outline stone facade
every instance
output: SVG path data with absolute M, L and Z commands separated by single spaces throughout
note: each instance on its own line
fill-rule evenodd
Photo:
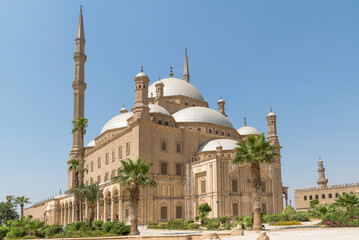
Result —
M 194 218 L 197 214 L 198 205 L 206 202 L 213 208 L 208 217 L 226 216 L 248 215 L 251 211 L 251 178 L 248 164 L 236 165 L 230 163 L 234 156 L 234 149 L 238 141 L 244 141 L 249 134 L 260 134 L 256 129 L 246 126 L 236 130 L 228 119 L 225 110 L 225 103 L 223 99 L 218 100 L 218 110 L 208 109 L 208 104 L 199 93 L 189 82 L 188 56 L 186 51 L 183 79 L 173 78 L 172 69 L 169 78 L 160 80 L 150 85 L 150 80 L 143 70 L 135 76 L 135 103 L 130 112 L 124 108 L 104 126 L 100 134 L 85 148 L 85 167 L 88 171 L 84 179 L 85 184 L 99 183 L 103 192 L 96 209 L 96 218 L 108 221 L 129 221 L 129 194 L 127 188 L 111 182 L 121 164 L 119 160 L 130 158 L 134 160 L 139 156 L 154 164 L 149 173 L 149 177 L 153 178 L 157 183 L 156 188 L 141 188 L 139 207 L 139 224 L 145 224 L 151 221 L 164 221 Z M 268 213 L 280 213 L 283 208 L 283 193 L 287 192 L 281 181 L 281 161 L 279 157 L 270 164 L 262 164 L 262 210 Z M 72 194 L 63 194 L 43 203 L 26 209 L 25 213 L 40 219 L 43 215 L 48 224 L 56 223 L 65 225 L 74 221 L 74 200 Z M 85 83 L 83 70 L 86 57 L 84 50 L 85 41 L 82 16 L 81 12 L 76 41 L 74 95 L 74 119 L 83 116 Z M 277 133 L 276 115 L 271 111 L 266 118 L 268 127 L 268 139 L 273 144 L 279 144 Z M 75 134 L 69 160 L 77 156 L 80 138 Z M 73 187 L 73 176 L 69 173 L 69 190 Z M 83 212 L 86 218 L 88 211 L 86 203 L 83 203 Z
M 347 193 L 356 193 L 359 197 L 359 183 L 354 183 L 334 185 L 327 186 L 328 181 L 325 177 L 325 169 L 323 165 L 323 161 L 320 159 L 318 163 L 318 172 L 319 178 L 317 181 L 318 187 L 307 188 L 301 189 L 295 189 L 295 205 L 297 211 L 306 211 L 311 209 L 310 205 L 310 201 L 314 199 L 318 199 L 320 204 L 329 204 L 334 203 L 338 196 Z

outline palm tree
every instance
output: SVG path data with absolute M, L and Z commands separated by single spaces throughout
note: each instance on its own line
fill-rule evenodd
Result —
M 88 205 L 90 209 L 90 213 L 89 222 L 91 228 L 95 217 L 95 209 L 97 205 L 98 199 L 102 193 L 102 190 L 100 190 L 99 185 L 96 183 L 93 184 L 89 185 L 82 185 L 72 189 L 72 190 L 69 191 L 79 196 L 86 200 Z
M 274 158 L 281 156 L 273 151 L 280 147 L 276 145 L 273 145 L 265 139 L 264 132 L 260 135 L 249 135 L 245 141 L 241 141 L 237 143 L 238 147 L 235 150 L 235 156 L 231 163 L 236 164 L 250 164 L 251 176 L 253 210 L 254 212 L 253 226 L 253 230 L 262 230 L 261 215 L 261 205 L 260 207 L 261 199 L 260 193 L 261 185 L 261 163 L 271 163 Z
M 81 140 L 79 152 L 79 171 L 78 169 L 79 175 L 79 185 L 83 185 L 84 183 L 84 149 L 83 144 L 84 140 L 84 136 L 86 133 L 86 129 L 88 125 L 88 119 L 80 117 L 73 121 L 72 121 L 74 128 L 73 126 L 72 132 L 73 134 L 77 132 L 79 132 Z
M 341 196 L 337 197 L 339 198 L 335 200 L 335 205 L 345 208 L 349 211 L 354 207 L 359 206 L 359 198 L 354 194 L 348 194 L 346 193 Z
M 15 199 L 14 195 L 7 195 L 6 197 L 6 201 L 12 203 L 12 201 Z
M 32 202 L 28 201 L 31 199 L 24 197 L 26 196 L 20 196 L 15 198 L 15 202 L 14 202 L 15 204 L 20 206 L 21 210 L 21 217 L 25 216 L 24 215 L 24 204 L 28 204 Z
M 69 161 L 69 165 L 68 170 L 69 173 L 72 172 L 74 177 L 74 184 L 75 188 L 79 186 L 79 159 L 73 159 Z M 75 194 L 74 199 L 75 213 L 75 217 L 77 221 L 80 221 L 80 214 L 81 216 L 80 209 L 80 202 L 81 202 L 78 195 Z
M 118 171 L 118 176 L 113 178 L 111 182 L 118 182 L 122 186 L 126 186 L 129 188 L 130 198 L 129 205 L 130 209 L 130 213 L 131 229 L 130 235 L 139 235 L 138 226 L 138 206 L 140 191 L 140 187 L 151 186 L 153 187 L 156 186 L 156 182 L 146 176 L 150 168 L 153 164 L 151 163 L 147 164 L 145 159 L 138 157 L 136 161 L 132 161 L 131 159 L 121 160 L 122 166 Z

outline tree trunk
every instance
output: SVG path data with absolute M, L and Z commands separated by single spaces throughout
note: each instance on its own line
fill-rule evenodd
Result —
M 260 207 L 261 202 L 261 198 L 260 193 L 261 185 L 260 162 L 256 160 L 251 163 L 251 167 L 252 187 L 252 198 L 254 215 L 253 218 L 253 225 L 252 229 L 255 230 L 262 230 L 261 213 L 261 205 Z
M 90 229 L 93 225 L 93 223 L 95 215 L 94 212 L 95 214 L 95 207 L 91 206 L 90 209 L 90 214 L 89 223 Z
M 80 186 L 84 184 L 84 151 L 83 142 L 84 138 L 83 129 L 80 130 L 81 140 L 79 152 L 79 184 Z
M 138 228 L 138 211 L 139 193 L 139 186 L 137 185 L 133 185 L 135 186 L 131 186 L 130 191 L 130 201 L 129 205 L 130 209 L 130 214 L 131 228 L 130 235 L 138 235 L 140 234 Z
M 24 215 L 24 204 L 20 204 L 21 212 L 21 217 L 25 216 Z

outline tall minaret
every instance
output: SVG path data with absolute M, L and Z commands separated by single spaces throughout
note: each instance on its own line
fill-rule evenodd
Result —
M 267 116 L 267 122 L 268 134 L 268 138 L 267 136 L 268 141 L 270 141 L 274 144 L 279 145 L 279 143 L 277 133 L 276 117 L 277 117 L 275 113 L 273 111 L 272 113 L 272 108 L 270 108 L 270 112 Z
M 318 169 L 317 169 L 319 177 L 318 181 L 317 179 L 317 184 L 318 184 L 320 188 L 325 188 L 327 187 L 328 179 L 325 178 L 325 169 L 323 165 L 323 162 L 319 156 L 318 167 Z
M 226 113 L 225 112 L 225 102 L 222 98 L 222 96 L 218 102 L 217 101 L 218 107 L 218 112 L 219 112 L 225 116 L 227 117 Z
M 86 87 L 85 78 L 85 74 L 84 70 L 87 57 L 85 54 L 85 43 L 84 28 L 82 11 L 82 7 L 81 5 L 80 10 L 77 32 L 76 37 L 76 50 L 74 54 L 73 58 L 75 62 L 75 78 L 73 82 L 72 81 L 72 85 L 74 92 L 74 106 L 73 119 L 75 120 L 80 117 L 84 117 L 84 100 Z M 73 134 L 73 144 L 72 149 L 70 155 L 70 159 L 74 158 L 78 155 L 80 147 L 82 143 L 79 131 L 78 131 Z
M 141 120 L 144 121 L 150 121 L 150 116 L 148 102 L 149 104 L 148 97 L 148 85 L 150 80 L 149 79 L 147 75 L 143 72 L 143 68 L 141 65 L 141 72 L 137 74 L 135 80 L 134 78 L 135 84 L 135 104 L 133 108 L 131 109 L 134 115 L 133 117 L 133 121 Z
M 190 76 L 189 72 L 188 61 L 187 48 L 185 48 L 185 56 L 184 65 L 183 80 L 186 80 L 184 81 L 189 82 L 190 80 Z

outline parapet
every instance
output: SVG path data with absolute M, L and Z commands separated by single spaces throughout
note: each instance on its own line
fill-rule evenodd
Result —
M 334 185 L 330 185 L 324 188 L 317 187 L 307 188 L 299 189 L 295 189 L 295 192 L 305 192 L 318 190 L 329 189 L 336 189 L 348 187 L 359 187 L 359 183 L 358 182 L 356 183 L 342 184 Z

